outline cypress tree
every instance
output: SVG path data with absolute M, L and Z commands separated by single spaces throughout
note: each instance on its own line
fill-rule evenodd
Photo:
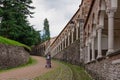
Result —
M 49 20 L 48 22 L 47 18 L 45 18 L 44 23 L 44 27 L 43 40 L 45 41 L 50 39 L 50 35 L 49 24 Z

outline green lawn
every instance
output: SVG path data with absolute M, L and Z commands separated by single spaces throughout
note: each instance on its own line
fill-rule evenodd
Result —
M 0 43 L 7 44 L 8 45 L 21 46 L 29 50 L 30 50 L 32 49 L 28 46 L 19 42 L 5 38 L 1 36 L 0 37 Z
M 58 62 L 57 60 L 57 62 L 55 61 L 58 65 L 58 67 L 54 69 L 54 70 L 49 72 L 45 74 L 35 78 L 34 80 L 93 80 L 91 78 L 85 71 L 82 67 L 70 64 L 62 62 Z

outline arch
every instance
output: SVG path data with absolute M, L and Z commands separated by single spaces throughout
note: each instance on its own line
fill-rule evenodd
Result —
M 107 7 L 106 2 L 105 0 L 100 0 L 100 9 L 98 13 L 98 22 L 97 23 L 102 26 L 104 25 L 104 20 L 105 12 Z
M 95 17 L 95 13 L 93 13 L 92 18 L 92 24 L 96 24 Z
M 97 15 L 96 17 L 94 12 L 93 14 L 92 19 L 92 27 L 91 31 L 95 38 L 96 36 L 96 29 L 97 21 L 96 23 L 97 19 Z
M 90 32 L 91 31 L 92 33 L 94 28 L 95 30 L 95 26 L 97 23 L 96 22 L 95 13 L 93 13 L 92 18 L 92 24 Z
M 87 37 L 91 36 L 90 35 L 90 25 L 88 23 L 87 30 Z

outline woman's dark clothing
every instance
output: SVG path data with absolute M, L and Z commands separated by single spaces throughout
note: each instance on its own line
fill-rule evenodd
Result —
M 48 68 L 51 68 L 51 56 L 49 55 L 47 55 L 46 62 L 46 66 L 44 67 Z

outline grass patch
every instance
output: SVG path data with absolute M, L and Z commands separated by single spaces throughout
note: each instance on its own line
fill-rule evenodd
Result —
M 48 72 L 49 73 L 46 73 L 40 76 L 35 78 L 34 80 L 72 80 L 72 73 L 70 69 L 67 65 L 61 64 L 63 63 L 57 62 L 55 60 L 55 64 L 56 62 L 58 66 L 53 70 Z
M 0 43 L 4 44 L 17 46 L 21 46 L 29 50 L 30 50 L 32 49 L 28 46 L 19 42 L 5 38 L 1 36 L 0 37 Z
M 37 60 L 31 57 L 30 57 L 28 62 L 25 64 L 20 66 L 20 67 L 24 67 L 36 64 L 37 62 Z
M 86 73 L 84 69 L 79 66 L 74 65 L 67 63 L 63 62 L 55 61 L 58 65 L 58 67 L 51 71 L 40 76 L 35 78 L 34 80 L 92 80 L 90 76 Z
M 34 80 L 55 80 L 57 76 L 58 76 L 61 69 L 61 65 L 60 67 L 61 64 L 60 64 L 55 61 L 55 63 L 58 63 L 56 64 L 60 66 L 58 66 L 53 70 L 46 73 L 40 76 L 35 78 Z
M 73 76 L 74 80 L 92 80 L 92 78 L 88 75 L 90 74 L 87 74 L 85 70 L 83 70 L 85 69 L 79 66 L 68 64 L 67 64 L 71 69 L 73 73 Z
M 15 70 L 16 69 L 25 67 L 33 65 L 37 63 L 37 60 L 32 58 L 33 57 L 30 57 L 28 62 L 25 64 L 21 65 L 17 67 L 15 67 L 4 69 L 0 70 L 0 74 L 2 72 L 6 72 L 11 70 Z

